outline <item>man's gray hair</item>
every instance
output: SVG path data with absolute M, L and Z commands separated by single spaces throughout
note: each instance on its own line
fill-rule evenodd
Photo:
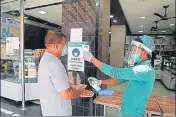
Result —
M 48 30 L 47 34 L 45 38 L 45 47 L 46 47 L 51 44 L 61 43 L 59 42 L 61 42 L 63 37 L 66 38 L 66 36 L 64 34 L 57 30 Z

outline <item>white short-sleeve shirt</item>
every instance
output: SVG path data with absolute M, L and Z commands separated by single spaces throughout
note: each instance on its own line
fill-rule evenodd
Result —
M 40 101 L 42 113 L 43 116 L 70 116 L 72 115 L 72 111 L 71 100 L 69 100 L 63 99 L 59 93 L 61 91 L 65 90 L 69 88 L 69 83 L 67 74 L 65 69 L 63 65 L 59 59 L 54 55 L 50 53 L 47 52 L 46 51 L 40 61 L 38 72 L 38 78 L 40 93 Z

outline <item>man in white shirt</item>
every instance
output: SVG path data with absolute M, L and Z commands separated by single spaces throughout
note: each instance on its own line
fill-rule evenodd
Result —
M 38 77 L 40 92 L 40 99 L 42 114 L 44 116 L 70 116 L 72 115 L 72 111 L 71 100 L 72 99 L 79 97 L 92 97 L 93 93 L 90 91 L 83 88 L 82 85 L 76 86 L 73 85 L 69 83 L 67 74 L 65 69 L 59 58 L 67 54 L 67 46 L 65 37 L 66 36 L 61 33 L 57 31 L 49 31 L 45 39 L 46 52 L 45 52 L 40 61 L 38 73 Z

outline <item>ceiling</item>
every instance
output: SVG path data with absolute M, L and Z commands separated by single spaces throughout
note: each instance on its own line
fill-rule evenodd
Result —
M 25 14 L 38 18 L 42 19 L 51 23 L 57 24 L 58 25 L 62 25 L 62 0 L 42 0 L 42 3 L 41 0 L 33 0 L 33 2 L 27 2 L 28 0 L 26 1 L 25 5 L 25 8 L 32 8 L 30 9 L 25 11 Z M 47 13 L 43 15 L 38 13 L 38 11 L 44 11 Z M 36 6 L 40 6 L 43 5 L 49 5 L 45 7 L 45 6 L 40 8 L 36 8 Z M 51 3 L 59 3 L 60 2 L 61 4 L 54 5 Z
M 159 29 L 164 28 L 171 28 L 171 30 L 164 33 L 160 31 L 151 33 L 150 29 L 151 27 L 156 25 L 155 24 L 153 21 L 161 19 L 158 17 L 153 15 L 154 13 L 158 13 L 162 15 L 164 15 L 164 10 L 163 6 L 166 5 L 170 5 L 170 6 L 167 11 L 167 16 L 170 17 L 174 17 L 175 15 L 175 0 L 119 0 L 123 11 L 127 21 L 132 34 L 172 34 L 175 29 L 175 26 L 170 26 L 170 24 L 175 24 L 175 19 L 170 19 L 165 21 L 161 21 L 158 23 L 158 27 Z M 145 15 L 145 19 L 141 19 L 140 17 Z M 143 31 L 143 33 L 137 32 L 139 31 Z M 141 27 L 139 26 L 143 25 L 143 27 Z
M 168 17 L 172 17 L 175 16 L 175 0 L 111 0 L 112 3 L 111 8 L 111 13 L 118 22 L 117 23 L 113 23 L 113 18 L 111 21 L 111 25 L 127 25 L 127 29 L 129 28 L 131 34 L 164 34 L 160 31 L 156 32 L 151 32 L 150 29 L 153 26 L 155 26 L 154 21 L 161 19 L 158 17 L 153 15 L 155 12 L 164 15 L 164 10 L 163 6 L 166 5 L 170 5 L 167 12 Z M 62 26 L 62 4 L 59 4 L 64 0 L 26 0 L 25 3 L 25 14 L 30 18 L 28 19 L 33 19 L 38 18 L 36 19 L 42 19 L 37 21 L 44 23 L 41 20 L 54 24 Z M 1 12 L 6 12 L 10 11 L 19 10 L 20 8 L 20 0 L 1 0 Z M 162 21 L 158 23 L 158 28 L 171 28 L 171 30 L 164 33 L 165 34 L 172 34 L 175 29 L 175 26 L 168 26 L 171 24 L 175 24 L 175 19 L 170 19 L 166 21 Z M 38 13 L 38 11 L 44 11 L 47 13 L 43 15 Z M 147 17 L 144 19 L 140 19 L 141 15 Z M 143 31 L 143 33 L 137 32 L 141 30 Z M 140 25 L 144 25 L 141 28 Z M 54 3 L 58 3 L 58 4 L 54 4 Z
M 55 24 L 62 25 L 62 5 L 53 5 L 55 6 L 51 6 L 40 8 L 28 10 L 25 11 L 25 14 L 38 18 L 42 19 Z M 38 13 L 38 11 L 43 11 L 47 12 L 47 13 L 43 15 Z
M 48 22 L 53 24 L 62 25 L 62 0 L 42 0 L 42 3 L 41 0 L 26 0 L 24 5 L 25 11 L 26 16 L 28 16 L 30 20 L 32 18 L 29 16 L 35 17 L 32 19 L 36 20 L 34 18 L 42 19 L 43 20 L 47 22 L 48 24 Z M 8 12 L 9 14 L 9 11 L 16 11 L 20 9 L 20 0 L 3 0 L 1 3 L 1 12 Z M 44 15 L 38 13 L 38 11 L 45 11 L 46 13 L 47 14 L 42 14 Z

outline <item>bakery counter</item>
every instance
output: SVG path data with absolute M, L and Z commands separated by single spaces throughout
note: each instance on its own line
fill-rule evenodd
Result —
M 175 98 L 166 97 L 156 96 L 151 96 L 148 101 L 147 107 L 146 110 L 146 114 L 149 115 L 158 115 L 171 116 L 175 116 Z M 97 96 L 94 100 L 95 105 L 100 104 L 98 105 L 103 105 L 104 107 L 104 116 L 106 116 L 106 107 L 110 107 L 119 109 L 121 105 L 122 101 L 122 92 L 116 91 L 115 92 L 113 96 Z
M 7 77 L 5 78 L 1 78 L 1 97 L 2 97 L 13 100 L 17 102 L 20 101 L 22 101 L 22 91 L 21 80 L 19 78 L 13 77 Z M 36 83 L 36 79 L 30 79 L 30 83 L 29 84 L 29 79 L 25 79 L 25 97 L 26 101 L 34 100 L 38 100 L 39 98 L 39 92 L 38 83 Z

